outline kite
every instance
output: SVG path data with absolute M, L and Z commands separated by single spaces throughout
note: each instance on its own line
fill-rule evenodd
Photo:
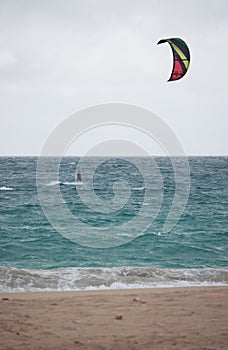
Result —
M 189 67 L 190 61 L 190 54 L 189 49 L 187 45 L 182 39 L 178 38 L 172 38 L 168 39 L 164 39 L 160 40 L 157 44 L 161 44 L 167 42 L 169 43 L 172 49 L 173 55 L 173 67 L 171 75 L 168 81 L 173 81 L 181 79 L 186 73 Z

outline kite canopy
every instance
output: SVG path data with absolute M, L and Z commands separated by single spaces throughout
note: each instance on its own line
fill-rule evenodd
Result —
M 172 49 L 173 55 L 173 67 L 171 75 L 168 81 L 174 81 L 182 78 L 186 73 L 189 67 L 190 61 L 190 53 L 187 45 L 182 39 L 178 38 L 171 38 L 169 39 L 164 39 L 160 40 L 157 44 L 161 44 L 167 42 L 169 43 Z

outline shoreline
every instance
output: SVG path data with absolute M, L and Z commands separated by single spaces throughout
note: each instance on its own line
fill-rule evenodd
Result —
M 64 294 L 68 295 L 77 294 L 85 294 L 92 293 L 96 294 L 103 293 L 111 293 L 116 291 L 117 293 L 126 292 L 143 292 L 149 290 L 157 291 L 156 290 L 162 291 L 165 290 L 181 289 L 179 290 L 188 289 L 196 289 L 219 288 L 228 288 L 228 284 L 209 284 L 207 285 L 192 285 L 162 286 L 140 287 L 134 288 L 136 287 L 128 288 L 108 288 L 76 290 L 46 290 L 32 291 L 34 290 L 28 291 L 0 291 L 0 298 L 10 296 L 19 296 L 19 295 L 27 297 L 31 294 L 44 296 L 50 294 Z
M 94 290 L 81 291 L 31 292 L 0 292 L 0 348 L 4 350 L 9 349 L 62 349 L 98 349 L 128 350 L 139 349 L 190 349 L 200 350 L 211 349 L 226 349 L 228 345 L 228 291 L 227 286 L 210 286 L 200 287 L 180 287 L 128 289 Z

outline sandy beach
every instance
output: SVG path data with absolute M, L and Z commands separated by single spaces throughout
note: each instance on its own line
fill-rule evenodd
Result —
M 176 288 L 125 290 L 91 291 L 81 292 L 13 293 L 0 293 L 0 349 L 59 349 L 63 350 L 76 349 L 156 349 L 193 349 L 202 350 L 228 349 L 228 287 L 192 287 L 190 288 Z

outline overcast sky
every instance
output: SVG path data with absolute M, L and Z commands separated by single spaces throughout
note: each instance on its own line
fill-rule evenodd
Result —
M 171 127 L 179 139 L 186 153 L 190 155 L 203 155 L 228 154 L 227 132 L 228 128 L 228 77 L 227 68 L 228 46 L 228 0 L 171 0 L 70 0 L 62 1 L 0 0 L 0 108 L 1 114 L 0 155 L 38 155 L 46 139 L 53 129 L 69 115 L 83 108 L 101 103 L 118 102 L 133 104 L 143 107 L 157 114 Z M 183 79 L 176 82 L 167 82 L 171 72 L 171 51 L 168 44 L 156 45 L 160 38 L 181 37 L 189 44 L 192 59 L 189 71 Z

